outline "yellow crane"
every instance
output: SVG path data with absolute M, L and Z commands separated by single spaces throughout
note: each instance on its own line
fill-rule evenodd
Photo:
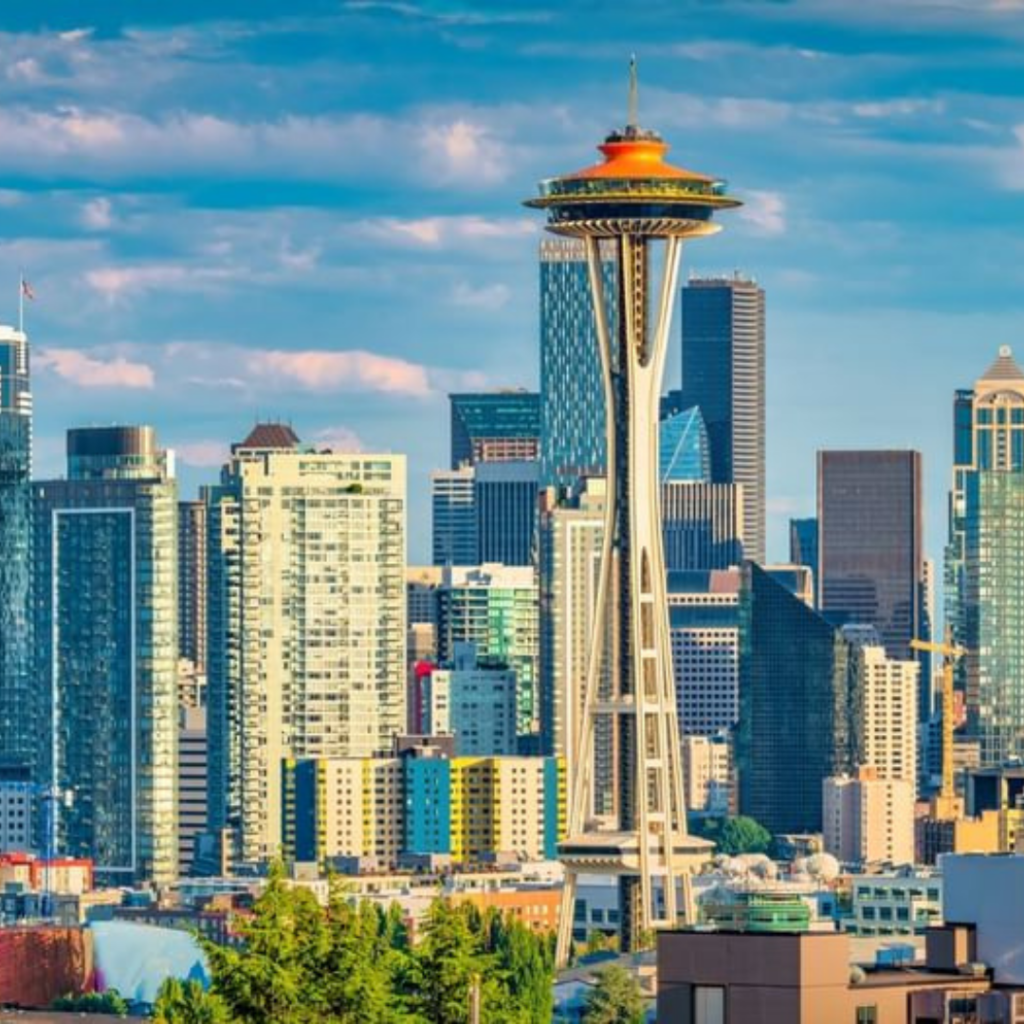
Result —
M 947 627 L 945 639 L 943 643 L 914 639 L 909 642 L 913 650 L 935 653 L 943 656 L 942 690 L 941 695 L 942 743 L 941 786 L 939 794 L 933 802 L 933 817 L 946 819 L 959 817 L 960 809 L 955 790 L 953 756 L 953 717 L 954 667 L 957 660 L 968 653 L 967 649 L 953 643 L 951 632 Z

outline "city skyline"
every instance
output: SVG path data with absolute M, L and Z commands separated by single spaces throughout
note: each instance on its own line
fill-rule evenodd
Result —
M 928 555 L 940 555 L 950 447 L 946 402 L 1000 344 L 1017 342 L 1012 229 L 997 248 L 992 235 L 1022 214 L 1016 40 L 1024 21 L 1013 5 L 861 5 L 853 13 L 831 3 L 796 3 L 701 7 L 701 34 L 661 4 L 614 20 L 603 6 L 584 25 L 574 12 L 348 3 L 328 16 L 320 5 L 298 5 L 285 20 L 250 5 L 244 24 L 229 3 L 176 7 L 176 25 L 120 21 L 112 5 L 90 5 L 90 24 L 67 23 L 52 4 L 6 15 L 6 44 L 18 57 L 1 87 L 8 128 L 20 141 L 0 157 L 5 177 L 0 279 L 11 281 L 4 319 L 15 321 L 19 267 L 36 288 L 26 321 L 35 358 L 37 476 L 58 474 L 64 425 L 152 422 L 180 457 L 184 499 L 213 477 L 229 442 L 260 416 L 292 419 L 314 443 L 352 444 L 410 455 L 411 523 L 427 521 L 429 471 L 445 465 L 445 394 L 485 386 L 537 386 L 537 231 L 514 204 L 547 159 L 579 152 L 610 125 L 621 100 L 620 68 L 632 48 L 642 63 L 644 115 L 671 134 L 683 164 L 721 166 L 751 212 L 716 249 L 690 265 L 699 274 L 739 268 L 757 278 L 768 294 L 768 431 L 769 559 L 784 557 L 786 520 L 813 510 L 813 460 L 816 447 L 908 447 L 924 451 Z M 946 206 L 964 178 L 986 212 L 959 226 L 956 247 L 946 245 Z M 430 532 L 424 526 L 410 536 L 413 560 L 426 561 Z M 888 415 L 860 417 L 864 393 Z M 551 41 L 571 19 L 574 47 Z M 739 58 L 750 71 L 740 83 L 730 71 Z M 371 67 L 364 53 L 388 55 Z

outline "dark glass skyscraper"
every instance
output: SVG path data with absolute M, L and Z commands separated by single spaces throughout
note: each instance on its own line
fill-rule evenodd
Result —
M 925 598 L 923 548 L 922 465 L 920 452 L 905 450 L 876 450 L 872 451 L 822 451 L 818 453 L 819 578 L 817 582 L 818 607 L 832 622 L 874 625 L 889 657 L 898 660 L 915 660 L 909 645 L 912 638 L 929 638 L 929 624 L 925 622 Z M 931 712 L 929 680 L 922 678 L 919 699 L 919 719 L 926 722 Z
M 753 817 L 774 834 L 822 831 L 822 781 L 828 776 L 850 772 L 857 766 L 849 646 L 839 631 L 800 599 L 781 581 L 751 562 L 744 566 L 740 600 L 739 723 L 735 734 L 740 813 Z
M 502 390 L 493 392 L 450 394 L 451 424 L 451 468 L 495 461 L 538 459 L 540 427 L 540 395 L 522 390 Z
M 28 345 L 26 335 L 7 327 L 0 327 L 0 766 L 26 768 L 33 763 L 37 723 L 33 717 L 33 694 L 27 660 L 29 655 L 29 575 L 31 532 L 30 499 L 32 401 L 30 390 Z
M 814 518 L 789 519 L 789 559 L 792 564 L 806 566 L 812 570 L 815 589 L 817 589 L 819 580 L 818 559 L 818 520 Z
M 765 554 L 765 292 L 753 281 L 738 276 L 721 278 L 692 278 L 682 290 L 681 320 L 682 330 L 682 401 L 684 405 L 700 407 L 709 435 L 711 457 L 711 481 L 718 483 L 736 483 L 743 486 L 744 542 L 746 556 L 763 563 Z
M 58 849 L 62 854 L 93 858 L 101 876 L 115 883 L 150 879 L 169 882 L 177 876 L 177 537 L 177 493 L 169 454 L 158 449 L 152 427 L 113 427 L 68 431 L 68 479 L 33 483 L 33 544 L 34 678 L 43 681 L 44 728 L 39 731 L 43 780 L 72 795 L 69 804 L 60 808 Z

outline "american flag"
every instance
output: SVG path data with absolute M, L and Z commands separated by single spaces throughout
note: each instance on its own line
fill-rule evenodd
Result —
M 24 298 L 26 298 L 31 301 L 35 301 L 35 293 L 30 283 L 22 277 L 21 282 L 21 292 Z

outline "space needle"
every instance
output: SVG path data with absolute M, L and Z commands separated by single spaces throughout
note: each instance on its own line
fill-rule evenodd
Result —
M 526 205 L 547 211 L 547 230 L 582 240 L 585 247 L 602 371 L 606 418 L 607 485 L 602 548 L 583 693 L 572 695 L 579 757 L 568 768 L 567 833 L 558 850 L 565 872 L 557 948 L 558 965 L 567 963 L 577 883 L 580 875 L 615 875 L 619 882 L 622 950 L 633 951 L 642 944 L 646 931 L 693 922 L 689 875 L 707 858 L 708 842 L 688 836 L 668 618 L 658 472 L 658 409 L 683 240 L 711 235 L 721 229 L 711 220 L 716 211 L 741 206 L 719 179 L 671 165 L 664 160 L 669 147 L 657 133 L 638 125 L 636 63 L 630 64 L 628 121 L 598 146 L 604 161 L 583 170 L 544 181 Z M 597 717 L 611 721 L 617 752 L 612 815 L 594 815 L 594 743 Z M 617 282 L 615 336 L 610 332 L 601 260 L 614 259 Z M 611 680 L 611 693 L 599 685 L 602 678 Z

